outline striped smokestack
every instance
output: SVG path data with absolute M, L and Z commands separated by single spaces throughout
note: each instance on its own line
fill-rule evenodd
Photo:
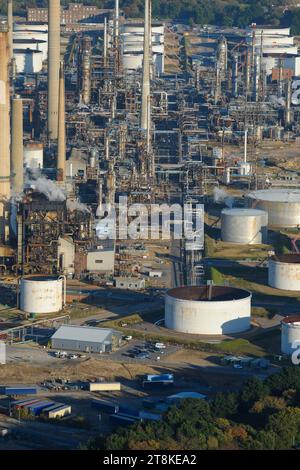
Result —
M 58 116 L 59 94 L 59 79 L 60 57 L 60 0 L 49 0 L 48 13 L 48 58 L 48 132 L 50 140 L 54 140 L 58 138 Z
M 60 65 L 59 86 L 59 102 L 58 125 L 58 155 L 57 160 L 58 180 L 63 181 L 65 180 L 66 166 L 66 142 L 65 119 L 65 85 L 64 68 L 64 64 L 62 61 Z

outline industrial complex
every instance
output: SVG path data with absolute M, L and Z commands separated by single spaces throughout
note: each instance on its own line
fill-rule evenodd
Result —
M 300 344 L 300 103 L 300 38 L 292 35 L 290 28 L 251 24 L 245 28 L 187 24 L 173 20 L 154 19 L 151 0 L 143 1 L 144 18 L 128 17 L 117 0 L 111 9 L 75 2 L 62 7 L 60 0 L 51 0 L 45 8 L 29 6 L 23 16 L 18 16 L 12 0 L 7 1 L 7 11 L 0 18 L 0 346 L 4 344 L 5 354 L 0 360 L 0 428 L 11 434 L 10 440 L 0 440 L 0 448 L 75 448 L 101 433 L 106 436 L 120 426 L 163 420 L 165 411 L 187 399 L 211 401 L 217 392 L 237 392 L 245 379 L 254 376 L 264 379 L 293 364 L 292 359 Z M 21 423 L 25 423 L 36 438 L 33 444 Z M 71 432 L 59 435 L 64 426 Z

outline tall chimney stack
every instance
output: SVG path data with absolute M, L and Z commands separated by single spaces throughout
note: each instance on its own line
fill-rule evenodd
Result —
M 11 61 L 13 57 L 13 4 L 12 0 L 8 0 L 7 9 L 8 29 L 9 27 L 8 35 L 9 33 L 9 55 Z
M 48 88 L 48 132 L 50 140 L 54 140 L 58 138 L 58 117 L 59 95 L 59 80 L 60 58 L 60 0 L 49 0 L 48 9 Z
M 150 27 L 149 29 L 150 21 L 150 0 L 145 0 L 145 9 L 144 32 L 144 41 L 143 64 L 142 91 L 141 117 L 141 121 L 140 125 L 142 130 L 148 131 L 149 125 L 149 121 L 148 102 L 150 95 L 150 39 Z
M 115 0 L 115 23 L 114 27 L 115 31 L 114 30 L 115 38 L 115 46 L 118 47 L 119 35 L 119 0 Z
M 64 64 L 62 61 L 60 65 L 59 84 L 59 101 L 58 124 L 58 154 L 57 159 L 58 181 L 65 181 L 66 167 L 66 142 L 65 119 L 65 85 L 64 68 Z
M 14 193 L 21 193 L 23 190 L 24 179 L 23 160 L 24 156 L 23 145 L 23 100 L 18 96 L 12 99 L 12 128 L 11 151 L 11 163 L 12 185 L 12 189 Z
M 3 201 L 7 200 L 8 203 L 10 196 L 10 107 L 9 84 L 9 46 L 8 23 L 5 21 L 0 21 L 0 240 L 4 241 L 8 241 L 9 235 L 8 215 L 7 210 Z

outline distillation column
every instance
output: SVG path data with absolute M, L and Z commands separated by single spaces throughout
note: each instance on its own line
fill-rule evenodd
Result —
M 149 21 L 150 23 L 149 14 L 150 10 L 149 3 L 150 0 L 145 0 L 145 9 L 144 32 L 144 41 L 143 64 L 142 91 L 141 121 L 141 130 L 148 131 L 149 124 L 148 120 L 149 114 L 148 107 L 148 103 L 150 95 L 150 37 Z

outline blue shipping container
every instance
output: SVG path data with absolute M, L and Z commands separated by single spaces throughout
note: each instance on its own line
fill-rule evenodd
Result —
M 40 414 L 43 409 L 50 406 L 54 402 L 44 401 L 46 402 L 42 402 L 28 406 L 29 411 L 36 416 Z
M 133 418 L 124 415 L 114 414 L 112 415 L 110 415 L 110 419 L 114 422 L 123 426 L 128 425 L 134 424 L 137 420 Z
M 12 396 L 15 395 L 28 395 L 37 394 L 37 388 L 31 387 L 4 387 L 4 395 Z
M 119 408 L 119 413 L 134 417 L 139 417 L 140 411 L 136 409 L 129 408 L 120 405 Z
M 118 413 L 119 409 L 119 405 L 112 403 L 99 400 L 93 400 L 92 403 L 92 407 L 93 407 L 104 413 Z

